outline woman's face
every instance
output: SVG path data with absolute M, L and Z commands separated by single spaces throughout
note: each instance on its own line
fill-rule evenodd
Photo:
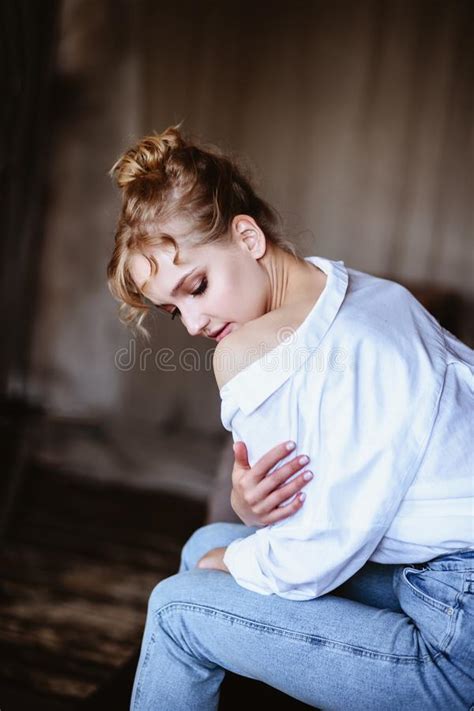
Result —
M 254 248 L 255 242 L 248 238 L 253 226 L 250 222 L 245 234 L 246 224 L 240 222 L 238 231 L 232 232 L 232 242 L 207 245 L 198 247 L 186 247 L 179 245 L 180 264 L 173 264 L 174 248 L 163 245 L 149 249 L 148 255 L 153 255 L 158 265 L 156 273 L 152 274 L 150 263 L 143 255 L 134 255 L 130 262 L 130 273 L 136 285 L 148 299 L 165 311 L 180 318 L 190 335 L 207 337 L 219 340 L 248 322 L 267 312 L 270 298 L 268 280 L 257 256 L 260 252 Z M 221 332 L 223 337 L 216 338 Z

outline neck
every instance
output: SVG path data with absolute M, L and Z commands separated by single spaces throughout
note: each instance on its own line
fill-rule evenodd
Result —
M 323 285 L 318 277 L 324 276 L 319 270 L 303 259 L 297 258 L 281 249 L 268 243 L 266 254 L 259 260 L 267 275 L 269 287 L 267 307 L 269 311 L 299 302 L 313 295 L 315 287 L 319 288 Z

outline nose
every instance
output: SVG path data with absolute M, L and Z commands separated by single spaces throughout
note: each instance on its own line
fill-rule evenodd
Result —
M 201 335 L 209 324 L 209 320 L 204 314 L 187 311 L 181 311 L 181 319 L 185 327 L 190 335 L 193 336 Z

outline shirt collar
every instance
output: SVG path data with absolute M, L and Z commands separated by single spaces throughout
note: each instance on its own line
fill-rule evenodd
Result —
M 281 343 L 266 354 L 243 369 L 220 389 L 220 395 L 223 401 L 231 398 L 245 415 L 249 415 L 284 383 L 294 372 L 300 368 L 319 345 L 331 326 L 345 297 L 348 285 L 348 274 L 343 261 L 335 261 L 315 256 L 305 257 L 305 259 L 320 268 L 327 276 L 327 281 L 323 291 L 302 324 L 295 330 L 281 331 Z

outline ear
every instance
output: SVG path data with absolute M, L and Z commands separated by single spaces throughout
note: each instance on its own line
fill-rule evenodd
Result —
M 233 218 L 231 226 L 232 237 L 238 245 L 248 253 L 255 259 L 259 259 L 264 256 L 266 249 L 266 239 L 264 234 L 254 219 L 247 215 L 238 215 Z

